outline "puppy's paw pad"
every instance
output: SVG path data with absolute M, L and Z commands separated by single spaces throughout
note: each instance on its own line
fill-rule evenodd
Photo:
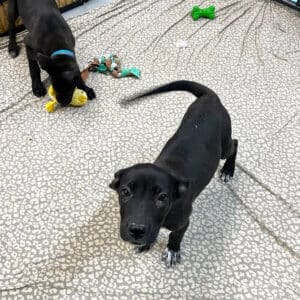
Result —
M 166 248 L 162 254 L 162 261 L 164 261 L 167 268 L 169 268 L 175 266 L 176 264 L 181 262 L 181 256 L 180 251 L 178 251 L 176 252 L 168 248 Z
M 141 253 L 149 251 L 151 247 L 151 245 L 145 245 L 141 246 L 135 246 L 134 248 L 134 252 L 138 254 L 139 253 Z

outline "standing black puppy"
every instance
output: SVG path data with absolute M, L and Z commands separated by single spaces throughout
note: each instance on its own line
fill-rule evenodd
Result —
M 192 204 L 195 199 L 210 181 L 217 169 L 220 159 L 227 159 L 221 171 L 221 176 L 226 182 L 234 173 L 238 141 L 231 138 L 231 122 L 229 114 L 221 103 L 217 95 L 211 90 L 197 83 L 188 81 L 178 81 L 163 86 L 136 97 L 131 100 L 155 94 L 172 91 L 188 91 L 195 95 L 197 99 L 188 109 L 179 128 L 172 138 L 168 141 L 159 156 L 153 164 L 137 164 L 131 167 L 118 171 L 110 185 L 110 187 L 118 192 L 121 218 L 120 233 L 122 239 L 137 245 L 137 250 L 141 252 L 149 249 L 156 239 L 161 226 L 171 230 L 167 247 L 163 254 L 163 259 L 168 267 L 180 262 L 180 246 L 183 236 L 189 225 L 189 218 L 192 211 Z
M 79 68 L 76 60 L 74 51 L 75 45 L 75 39 L 68 25 L 62 16 L 55 1 L 56 0 L 8 0 L 8 7 L 9 31 L 9 44 L 8 49 L 10 56 L 14 58 L 18 55 L 19 51 L 16 41 L 15 20 L 20 15 L 23 23 L 29 32 L 24 39 L 32 83 L 33 94 L 38 97 L 42 97 L 46 94 L 46 90 L 41 81 L 40 71 L 40 67 L 48 72 L 52 84 L 56 92 L 56 97 L 59 103 L 63 106 L 68 105 L 71 101 L 75 86 L 85 91 L 89 99 L 95 98 L 95 94 L 93 90 L 85 85 L 81 77 Z

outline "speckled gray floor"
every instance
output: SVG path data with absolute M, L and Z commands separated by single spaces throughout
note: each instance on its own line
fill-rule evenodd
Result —
M 1 39 L 0 113 L 0 299 L 40 299 L 77 298 L 82 297 L 107 299 L 299 299 L 300 220 L 299 173 L 300 18 L 296 12 L 274 2 L 258 0 L 249 1 L 217 0 L 217 17 L 214 21 L 200 20 L 194 23 L 188 14 L 195 1 L 146 0 L 140 1 L 123 1 L 68 20 L 77 38 L 77 54 L 82 67 L 93 56 L 108 52 L 118 53 L 127 66 L 139 66 L 143 72 L 141 80 L 127 78 L 119 80 L 95 74 L 88 80 L 97 92 L 98 98 L 80 109 L 68 108 L 49 114 L 42 109 L 46 100 L 32 97 L 24 46 L 18 59 L 10 60 L 4 47 L 8 40 Z M 119 105 L 119 100 L 136 92 L 175 79 L 186 79 L 200 81 L 216 91 L 231 114 L 234 136 L 239 139 L 236 176 L 230 184 L 224 184 L 215 178 L 195 202 L 191 223 L 183 242 L 182 264 L 170 270 L 161 263 L 160 255 L 167 241 L 167 232 L 162 230 L 157 244 L 149 253 L 141 255 L 133 254 L 132 246 L 120 240 L 118 229 L 119 213 L 116 195 L 107 187 L 116 169 L 140 162 L 153 161 L 166 141 L 175 130 L 193 97 L 185 93 L 174 93 L 149 99 L 125 109 Z M 211 1 L 203 1 L 202 6 L 210 5 Z

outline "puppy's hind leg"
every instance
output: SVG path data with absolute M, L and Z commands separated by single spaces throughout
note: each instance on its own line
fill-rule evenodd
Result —
M 222 159 L 225 158 L 226 160 L 223 167 L 220 172 L 220 178 L 221 178 L 226 182 L 228 181 L 230 177 L 233 177 L 235 169 L 235 164 L 238 146 L 238 140 L 234 139 L 232 140 L 231 141 L 231 146 L 232 147 L 228 148 L 232 150 L 227 155 L 225 154 L 222 158 Z
M 17 0 L 9 0 L 8 3 L 8 20 L 9 42 L 8 49 L 9 55 L 13 58 L 17 57 L 19 53 L 19 48 L 16 42 L 16 33 L 15 22 L 19 15 L 17 3 Z

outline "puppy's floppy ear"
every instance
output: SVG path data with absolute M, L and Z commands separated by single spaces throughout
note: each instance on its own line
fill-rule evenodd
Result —
M 114 190 L 117 190 L 119 186 L 120 182 L 120 179 L 125 170 L 123 169 L 120 170 L 114 174 L 114 178 L 110 184 L 109 185 L 110 188 Z
M 52 65 L 52 61 L 51 57 L 45 55 L 40 53 L 39 54 L 38 52 L 37 57 L 38 62 L 42 69 L 47 70 L 49 70 L 50 69 Z

